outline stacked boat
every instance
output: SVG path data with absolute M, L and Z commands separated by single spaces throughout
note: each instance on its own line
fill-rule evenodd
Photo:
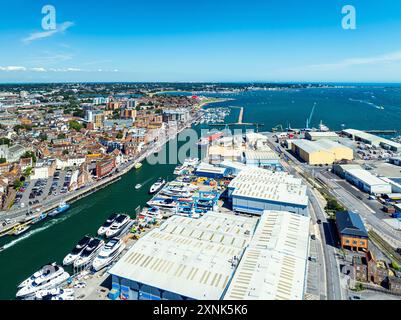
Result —
M 55 288 L 67 281 L 70 277 L 69 273 L 65 272 L 63 268 L 55 263 L 43 266 L 40 270 L 36 272 L 30 277 L 22 282 L 18 287 L 18 291 L 15 297 L 22 299 L 26 299 L 31 298 L 35 296 L 38 291 L 45 290 Z

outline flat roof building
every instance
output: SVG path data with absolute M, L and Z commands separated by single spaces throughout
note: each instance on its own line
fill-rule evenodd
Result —
M 309 218 L 288 212 L 278 211 L 265 211 L 260 219 L 254 235 L 241 260 L 225 294 L 224 300 L 302 300 L 304 296 L 307 260 L 309 248 Z
M 299 157 L 306 162 L 311 165 L 327 165 L 332 164 L 337 161 L 346 160 L 353 160 L 353 150 L 336 142 L 331 140 L 323 139 L 317 141 L 303 140 L 299 139 L 291 140 L 291 149 L 294 154 Z
M 186 299 L 209 300 L 220 300 L 235 270 L 234 261 L 240 257 L 251 239 L 257 222 L 256 218 L 245 217 L 228 214 L 210 212 L 198 219 L 176 216 L 170 218 L 158 228 L 153 230 L 137 241 L 128 251 L 109 271 L 112 276 L 113 288 L 119 288 L 121 295 L 124 299 L 170 299 L 179 300 Z
M 302 180 L 294 177 L 285 172 L 276 172 L 259 168 L 250 168 L 240 172 L 231 182 L 228 187 L 228 196 L 232 203 L 232 208 L 234 211 L 260 215 L 266 210 L 279 210 L 288 211 L 303 215 L 308 215 L 308 198 L 306 194 L 306 186 L 302 184 Z
M 401 151 L 401 144 L 381 137 L 365 132 L 360 130 L 352 129 L 347 129 L 342 131 L 344 134 L 357 141 L 360 141 L 374 146 L 379 147 L 379 146 L 385 149 L 391 150 L 399 152 Z
M 345 179 L 349 182 L 353 184 L 360 189 L 370 194 L 387 194 L 392 193 L 392 189 L 391 184 L 383 180 L 364 169 L 360 168 L 353 168 L 345 170 L 344 175 Z
M 305 134 L 305 138 L 312 141 L 316 141 L 318 140 L 325 139 L 335 141 L 339 141 L 339 137 L 337 133 L 333 132 L 329 132 L 311 131 L 307 131 Z

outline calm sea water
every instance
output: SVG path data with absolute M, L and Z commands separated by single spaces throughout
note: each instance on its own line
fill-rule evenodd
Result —
M 157 165 L 153 166 L 146 163 L 139 171 L 132 171 L 124 176 L 121 180 L 106 188 L 73 204 L 71 211 L 56 219 L 46 221 L 38 225 L 21 238 L 8 237 L 0 239 L 0 246 L 5 245 L 6 249 L 0 253 L 0 299 L 14 299 L 17 285 L 44 264 L 56 261 L 61 263 L 63 258 L 84 234 L 95 235 L 98 228 L 112 212 L 126 212 L 134 216 L 134 210 L 139 205 L 143 206 L 151 197 L 146 193 L 151 185 L 159 176 L 173 180 L 172 172 L 176 164 Z M 264 123 L 264 130 L 268 130 L 281 123 L 285 128 L 289 124 L 294 128 L 304 127 L 306 119 L 310 114 L 313 104 L 316 103 L 316 108 L 311 121 L 311 126 L 317 126 L 321 120 L 332 129 L 339 131 L 342 127 L 364 129 L 401 129 L 401 88 L 384 88 L 368 87 L 366 88 L 340 89 L 311 89 L 276 91 L 258 91 L 233 94 L 221 94 L 216 96 L 231 98 L 236 100 L 216 104 L 212 106 L 241 106 L 245 107 L 244 122 L 255 122 Z M 227 122 L 235 122 L 239 111 L 234 109 Z M 133 187 L 138 183 L 143 184 L 143 188 L 137 191 Z

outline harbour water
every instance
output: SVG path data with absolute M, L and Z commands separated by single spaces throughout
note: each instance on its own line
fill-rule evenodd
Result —
M 148 193 L 149 187 L 159 176 L 172 181 L 175 164 L 157 165 L 152 166 L 145 162 L 139 171 L 134 170 L 124 176 L 117 182 L 100 191 L 74 203 L 69 211 L 56 219 L 44 221 L 19 238 L 7 237 L 0 239 L 0 246 L 5 246 L 5 250 L 0 253 L 0 299 L 14 299 L 17 285 L 44 264 L 56 261 L 60 263 L 63 258 L 83 235 L 88 234 L 95 235 L 98 228 L 112 212 L 125 212 L 134 216 L 135 207 L 144 205 L 151 197 Z M 312 125 L 317 126 L 321 120 L 332 129 L 340 131 L 341 127 L 363 129 L 401 129 L 401 88 L 362 87 L 364 88 L 287 90 L 281 91 L 256 91 L 227 94 L 208 94 L 212 96 L 236 99 L 211 105 L 208 107 L 244 106 L 244 122 L 259 122 L 265 125 L 261 130 L 267 131 L 279 124 L 285 128 L 289 124 L 294 128 L 304 127 L 313 105 L 316 101 L 316 109 L 312 119 Z M 233 110 L 226 122 L 237 122 L 239 109 Z M 140 189 L 135 191 L 135 185 L 139 183 L 144 186 Z

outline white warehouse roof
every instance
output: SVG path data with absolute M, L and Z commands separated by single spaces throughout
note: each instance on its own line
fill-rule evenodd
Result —
M 265 211 L 261 218 L 253 238 L 243 256 L 226 293 L 224 299 L 227 300 L 302 300 L 304 292 L 307 260 L 309 243 L 309 218 L 288 212 L 278 211 Z
M 361 168 L 361 169 L 356 168 L 354 169 L 350 169 L 346 170 L 347 173 L 353 176 L 364 183 L 365 184 L 369 186 L 381 185 L 385 185 L 388 184 L 388 183 L 370 173 L 370 172 L 366 170 Z
M 259 168 L 251 168 L 242 171 L 233 179 L 229 185 L 229 187 L 234 189 L 232 196 L 239 196 L 285 203 L 304 205 L 308 205 L 308 198 L 306 194 L 307 187 L 302 184 L 302 180 L 294 177 L 285 172 L 275 172 Z
M 209 212 L 198 220 L 179 216 L 174 216 L 166 221 L 161 227 L 153 230 L 135 243 L 129 250 L 111 269 L 109 273 L 125 279 L 134 281 L 191 298 L 201 300 L 207 299 L 214 300 L 220 299 L 234 270 L 231 262 L 234 256 L 239 257 L 244 248 L 250 241 L 257 219 L 226 214 Z

